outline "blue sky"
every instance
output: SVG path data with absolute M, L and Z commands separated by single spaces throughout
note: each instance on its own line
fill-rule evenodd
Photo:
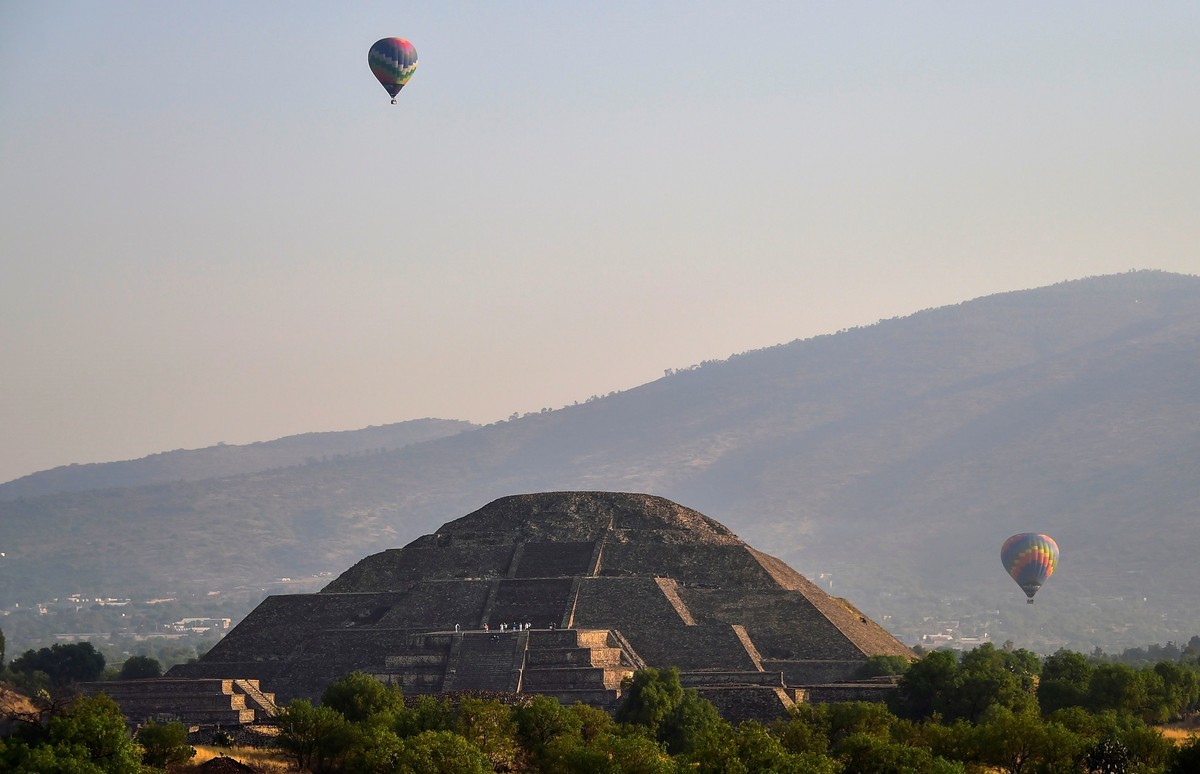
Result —
M 0 481 L 61 464 L 131 458 L 159 451 L 436 416 L 487 422 L 645 383 L 668 369 L 993 293 L 1141 267 L 1200 274 L 1200 3 L 1037 3 L 543 2 L 313 3 L 9 2 L 0 13 Z M 394 107 L 366 67 L 366 51 L 377 38 L 396 35 L 414 42 L 421 65 Z

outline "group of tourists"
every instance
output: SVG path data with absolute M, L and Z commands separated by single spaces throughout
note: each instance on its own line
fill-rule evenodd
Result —
M 498 632 L 515 631 L 525 631 L 532 628 L 532 623 L 528 622 L 520 623 L 516 622 L 510 623 L 501 622 L 498 626 Z M 490 624 L 486 622 L 482 626 L 483 632 L 491 632 Z M 461 634 L 463 630 L 460 624 L 455 623 L 454 632 Z M 547 625 L 548 629 L 553 630 L 557 628 L 556 623 L 552 622 Z

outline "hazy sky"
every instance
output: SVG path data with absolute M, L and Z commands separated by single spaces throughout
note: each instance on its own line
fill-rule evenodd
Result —
M 436 416 L 487 422 L 639 385 L 677 367 L 988 294 L 1141 267 L 1200 274 L 1200 2 L 1178 2 L 561 2 L 25 2 L 0 0 L 0 482 L 52 466 Z M 385 35 L 408 37 L 421 55 L 418 70 L 394 107 L 365 64 L 368 46 Z

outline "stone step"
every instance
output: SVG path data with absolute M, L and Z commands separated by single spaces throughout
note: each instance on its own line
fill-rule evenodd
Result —
M 256 712 L 251 709 L 240 710 L 240 711 L 220 713 L 216 712 L 208 713 L 187 713 L 179 716 L 186 721 L 190 724 L 201 725 L 241 725 L 254 723 L 256 719 Z
M 160 709 L 125 708 L 122 704 L 122 713 L 129 723 L 140 724 L 148 720 L 163 722 L 179 721 L 191 725 L 218 725 L 229 726 L 253 723 L 259 719 L 253 709 L 226 710 L 198 710 L 174 708 Z
M 561 648 L 530 648 L 526 655 L 526 662 L 528 667 L 547 666 L 616 666 L 620 664 L 621 652 L 618 648 L 583 648 L 579 647 Z
M 530 649 L 583 647 L 588 648 L 608 648 L 608 630 L 570 629 L 536 629 L 529 632 L 530 636 L 529 645 Z
M 549 578 L 584 575 L 590 570 L 589 566 L 594 547 L 594 540 L 583 542 L 530 542 L 525 544 L 514 575 L 517 578 Z
M 81 683 L 80 688 L 89 693 L 117 691 L 169 690 L 177 694 L 203 694 L 214 693 L 235 694 L 234 679 L 196 679 L 160 677 L 134 680 L 119 680 L 104 682 Z
M 620 687 L 623 679 L 632 674 L 632 670 L 580 667 L 582 668 L 552 668 L 526 669 L 522 681 L 522 690 L 540 693 L 556 690 L 601 689 L 615 690 Z
M 159 694 L 155 695 L 125 696 L 109 696 L 124 709 L 129 708 L 144 712 L 173 710 L 187 711 L 196 710 L 234 710 L 238 711 L 249 708 L 244 695 L 226 695 L 218 694 L 183 697 L 175 695 Z
M 407 652 L 385 657 L 385 667 L 389 669 L 407 669 L 425 667 L 444 667 L 447 660 L 447 653 L 433 653 L 421 651 L 423 652 Z
M 784 687 L 783 673 L 779 671 L 692 671 L 679 673 L 680 681 L 684 687 L 741 685 L 750 685 L 774 687 Z
M 407 649 L 448 650 L 456 634 L 452 632 L 431 632 L 408 635 Z
M 234 683 L 234 689 L 246 697 L 246 705 L 267 717 L 275 717 L 278 710 L 273 693 L 263 692 L 260 688 L 257 680 L 236 679 Z
M 398 685 L 405 690 L 412 688 L 428 688 L 434 690 L 440 689 L 444 674 L 440 672 L 407 672 L 372 675 L 377 679 L 386 684 Z
M 599 689 L 564 689 L 560 690 L 536 691 L 536 693 L 557 699 L 562 705 L 569 706 L 576 703 L 583 703 L 591 706 L 610 707 L 617 704 L 621 695 L 619 690 Z

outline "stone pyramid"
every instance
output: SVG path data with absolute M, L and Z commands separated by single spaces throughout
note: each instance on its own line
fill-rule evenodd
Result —
M 716 520 L 662 498 L 641 494 L 600 492 L 555 492 L 504 497 L 405 546 L 366 557 L 316 594 L 269 597 L 197 663 L 175 667 L 170 676 L 257 679 L 283 701 L 298 697 L 317 698 L 327 685 L 354 669 L 403 686 L 406 693 L 469 691 L 544 693 L 604 706 L 616 701 L 622 679 L 640 666 L 678 667 L 686 684 L 710 693 L 764 696 L 768 705 L 785 705 L 817 687 L 847 681 L 869 656 L 914 654 L 846 601 L 830 596 L 778 559 L 751 548 Z

